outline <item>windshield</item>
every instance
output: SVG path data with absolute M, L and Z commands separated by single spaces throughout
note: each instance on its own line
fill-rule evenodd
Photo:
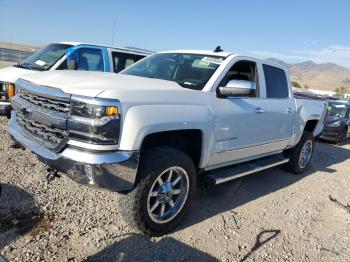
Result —
M 65 53 L 67 49 L 71 47 L 71 45 L 63 44 L 51 44 L 39 50 L 31 56 L 29 57 L 21 63 L 15 66 L 22 68 L 36 70 L 40 71 L 49 70 Z
M 122 71 L 121 74 L 133 75 L 137 76 L 167 80 L 173 81 L 186 88 L 197 90 L 202 90 L 205 85 L 224 59 L 223 57 L 215 56 L 209 56 L 197 54 L 166 53 L 165 53 L 160 54 L 156 54 L 143 59 L 137 63 Z
M 343 104 L 329 103 L 328 108 L 328 116 L 343 118 L 347 117 L 348 108 L 347 106 Z

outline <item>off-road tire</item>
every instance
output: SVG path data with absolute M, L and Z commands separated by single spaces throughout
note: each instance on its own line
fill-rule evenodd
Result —
M 297 145 L 293 148 L 286 151 L 285 154 L 289 158 L 289 162 L 285 165 L 285 169 L 290 172 L 296 174 L 302 174 L 310 165 L 315 147 L 315 139 L 312 133 L 305 130 L 300 140 Z M 311 157 L 309 161 L 306 165 L 306 166 L 302 167 L 299 162 L 300 155 L 303 147 L 307 141 L 311 141 L 312 143 L 312 150 Z
M 183 152 L 177 149 L 169 147 L 154 147 L 142 153 L 138 170 L 138 177 L 136 187 L 130 192 L 128 194 L 120 195 L 118 199 L 119 210 L 124 221 L 128 223 L 132 227 L 152 236 L 158 236 L 169 232 L 177 226 L 185 214 L 195 194 L 197 185 L 197 174 L 193 162 L 189 156 Z M 147 197 L 153 183 L 156 179 L 163 171 L 172 166 L 178 166 L 186 170 L 189 180 L 188 196 L 182 209 L 173 219 L 168 222 L 162 224 L 154 222 L 150 217 L 147 211 Z

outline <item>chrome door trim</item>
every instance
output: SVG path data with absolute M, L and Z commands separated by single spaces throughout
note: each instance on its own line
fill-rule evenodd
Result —
M 215 153 L 212 154 L 212 156 L 214 156 L 226 153 L 233 152 L 239 150 L 252 148 L 254 147 L 267 146 L 267 145 L 281 142 L 285 141 L 289 142 L 289 138 L 287 139 L 283 139 L 270 142 L 266 143 L 253 145 L 245 147 L 235 148 L 236 149 L 222 151 Z

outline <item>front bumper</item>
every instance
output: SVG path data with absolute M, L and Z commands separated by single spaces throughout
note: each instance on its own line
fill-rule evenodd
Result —
M 7 116 L 8 118 L 10 117 L 11 107 L 11 103 L 6 101 L 0 101 L 0 116 Z
M 139 151 L 112 151 L 108 152 L 90 151 L 69 146 L 59 153 L 54 153 L 43 146 L 37 143 L 27 136 L 16 123 L 15 114 L 13 114 L 9 122 L 7 130 L 14 139 L 26 148 L 36 154 L 39 160 L 50 167 L 66 174 L 77 183 L 94 187 L 106 189 L 118 192 L 127 191 L 133 189 L 135 182 L 139 159 Z

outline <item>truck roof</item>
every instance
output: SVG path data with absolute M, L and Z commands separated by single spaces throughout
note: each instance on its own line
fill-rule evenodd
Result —
M 223 57 L 227 57 L 230 55 L 235 54 L 237 53 L 231 52 L 227 52 L 223 51 L 221 52 L 217 52 L 206 50 L 172 50 L 168 51 L 163 51 L 158 53 L 180 53 L 197 54 L 205 55 L 216 56 Z
M 57 43 L 71 45 L 73 46 L 84 45 L 96 46 L 101 47 L 111 48 L 111 49 L 127 51 L 141 53 L 139 54 L 149 55 L 154 53 L 155 52 L 143 50 L 135 48 L 130 48 L 116 47 L 105 45 L 96 44 L 80 42 L 59 42 Z
M 236 56 L 242 56 L 246 58 L 250 58 L 265 64 L 284 69 L 286 70 L 287 69 L 285 65 L 264 59 L 261 59 L 245 55 L 240 53 L 234 52 L 225 51 L 217 52 L 212 51 L 208 50 L 169 50 L 171 51 L 167 51 L 157 52 L 160 53 L 179 53 L 192 54 L 196 54 L 212 56 L 216 56 L 226 58 L 229 56 L 233 55 Z

